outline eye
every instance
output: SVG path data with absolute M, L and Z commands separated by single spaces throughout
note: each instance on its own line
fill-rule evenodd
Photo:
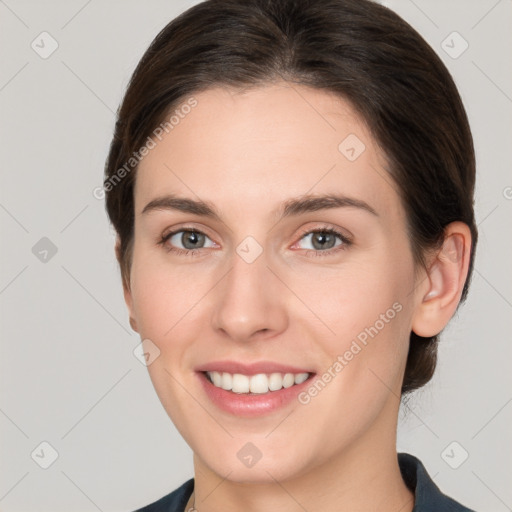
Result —
M 301 240 L 309 239 L 309 242 L 312 247 L 306 247 L 307 254 L 312 254 L 314 256 L 328 256 L 341 250 L 344 250 L 351 245 L 351 240 L 342 233 L 331 227 L 325 228 L 310 230 L 302 234 Z M 337 238 L 341 243 L 335 243 Z
M 209 238 L 206 234 L 194 228 L 192 229 L 182 229 L 173 231 L 162 236 L 158 243 L 164 247 L 166 251 L 181 255 L 195 256 L 200 249 L 217 246 Z M 331 255 L 350 246 L 352 242 L 349 238 L 339 231 L 330 227 L 311 230 L 302 233 L 300 240 L 305 240 L 309 238 L 309 242 L 313 248 L 304 248 L 308 255 L 323 257 Z M 210 246 L 205 244 L 206 240 L 210 240 Z M 175 246 L 181 244 L 183 248 Z M 337 238 L 340 242 L 336 243 Z
M 164 235 L 159 242 L 168 252 L 172 252 L 183 255 L 190 255 L 192 256 L 198 252 L 197 250 L 207 247 L 215 247 L 215 243 L 211 241 L 207 235 L 200 231 L 195 229 L 182 229 L 171 232 Z M 210 240 L 211 245 L 204 246 L 205 240 Z M 184 247 L 182 248 L 175 246 L 180 244 Z

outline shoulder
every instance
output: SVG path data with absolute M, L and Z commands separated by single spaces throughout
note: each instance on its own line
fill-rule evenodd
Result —
M 413 512 L 475 512 L 441 492 L 428 473 L 426 469 L 420 460 L 414 456 L 407 453 L 398 453 L 398 460 L 402 477 L 407 485 L 415 494 L 415 504 Z
M 183 512 L 186 505 L 192 493 L 194 486 L 194 479 L 191 478 L 169 494 L 148 505 L 136 510 L 135 512 Z

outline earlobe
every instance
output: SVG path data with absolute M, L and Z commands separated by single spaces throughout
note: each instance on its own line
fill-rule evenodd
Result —
M 129 318 L 129 322 L 131 327 L 135 332 L 139 332 L 137 326 L 135 319 L 131 316 Z
M 471 243 L 471 234 L 468 226 L 461 222 L 457 221 L 448 225 L 445 229 L 445 235 L 442 247 L 435 255 L 429 266 L 424 286 L 418 287 L 416 306 L 411 329 L 418 335 L 424 337 L 430 337 L 439 334 L 447 324 L 455 312 L 459 303 L 468 272 Z
M 133 307 L 133 303 L 131 293 L 131 292 L 123 283 L 123 292 L 125 300 L 129 313 L 129 322 L 131 327 L 135 332 L 139 332 L 138 329 L 136 321 L 134 317 Z
M 122 281 L 124 298 L 129 312 L 129 322 L 132 329 L 136 332 L 138 332 L 137 324 L 134 317 L 133 306 L 133 302 L 131 292 L 129 285 L 123 277 Z M 116 237 L 115 250 L 116 258 L 121 268 L 122 268 L 122 263 L 120 249 L 120 241 L 119 236 Z

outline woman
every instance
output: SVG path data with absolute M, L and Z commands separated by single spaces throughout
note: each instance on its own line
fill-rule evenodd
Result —
M 435 367 L 438 336 L 467 295 L 477 238 L 473 207 L 475 164 L 472 138 L 464 108 L 449 72 L 421 36 L 389 9 L 365 0 L 209 0 L 192 7 L 164 28 L 141 59 L 122 101 L 106 167 L 106 207 L 118 235 L 116 248 L 131 325 L 141 336 L 151 380 L 166 411 L 194 453 L 194 479 L 140 511 L 295 510 L 464 511 L 469 509 L 441 493 L 417 458 L 395 452 L 399 399 L 431 380 Z

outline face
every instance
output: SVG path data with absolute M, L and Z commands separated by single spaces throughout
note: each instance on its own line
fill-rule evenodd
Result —
M 405 214 L 386 168 L 385 159 L 361 119 L 347 102 L 329 93 L 284 82 L 241 92 L 216 87 L 193 96 L 198 104 L 151 149 L 138 168 L 135 189 L 135 232 L 129 289 L 124 291 L 134 326 L 156 356 L 147 369 L 163 406 L 203 467 L 237 482 L 293 478 L 354 452 L 361 453 L 394 440 L 401 385 L 416 300 L 414 264 L 406 228 Z M 211 211 L 202 210 L 176 198 L 205 202 Z M 206 378 L 205 371 L 219 371 L 210 375 L 217 387 Z M 270 383 L 281 390 L 265 391 Z M 232 384 L 238 392 L 221 389 Z M 329 195 L 331 200 L 311 201 Z

